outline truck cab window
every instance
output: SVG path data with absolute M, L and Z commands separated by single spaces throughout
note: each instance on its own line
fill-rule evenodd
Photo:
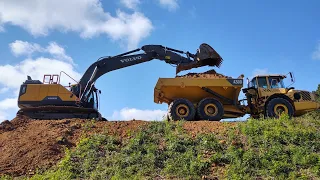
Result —
M 256 79 L 257 78 L 253 78 L 249 83 L 249 88 L 253 87 L 256 88 L 257 88 Z
M 284 85 L 283 80 L 278 77 L 269 77 L 269 83 L 272 89 L 273 88 L 285 88 Z
M 260 88 L 268 88 L 268 84 L 267 83 L 266 77 L 258 77 L 258 84 Z

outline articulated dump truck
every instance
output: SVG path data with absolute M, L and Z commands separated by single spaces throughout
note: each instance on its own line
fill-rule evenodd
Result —
M 217 73 L 213 70 L 207 72 L 198 74 L 192 73 L 182 76 L 178 76 L 174 78 L 159 78 L 154 89 L 154 102 L 159 104 L 168 103 L 168 111 L 167 115 L 169 120 L 186 120 L 190 121 L 199 120 L 204 120 L 219 121 L 223 119 L 242 117 L 247 114 L 254 118 L 258 118 L 262 116 L 266 117 L 277 118 L 283 113 L 287 114 L 291 117 L 296 116 L 300 116 L 310 111 L 316 110 L 320 108 L 320 104 L 315 101 L 315 94 L 307 91 L 294 90 L 294 88 L 285 88 L 283 81 L 286 75 L 274 75 L 256 76 L 250 82 L 247 78 L 248 87 L 243 89 L 244 79 L 242 74 L 237 78 L 228 77 Z M 245 96 L 245 99 L 239 100 L 241 89 Z M 291 72 L 289 73 L 293 82 L 294 80 Z

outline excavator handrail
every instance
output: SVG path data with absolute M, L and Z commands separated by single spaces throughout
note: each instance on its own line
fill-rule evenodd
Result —
M 60 71 L 59 77 L 60 76 L 61 78 L 61 73 L 63 73 L 73 80 L 78 84 L 80 82 L 77 81 L 65 72 L 64 71 Z M 58 82 L 60 85 L 60 79 L 61 79 L 60 77 Z
M 81 88 L 82 90 L 81 84 L 72 77 L 70 75 L 63 71 L 60 71 L 60 75 L 59 82 L 60 85 L 61 74 L 63 73 L 73 80 L 74 81 L 75 81 L 77 85 L 79 85 L 80 89 L 79 96 L 78 98 L 76 95 L 76 100 L 78 104 L 80 102 L 80 98 L 79 98 L 81 95 Z M 71 85 L 67 86 L 70 87 L 70 86 Z M 73 93 L 71 90 L 72 94 L 73 94 Z

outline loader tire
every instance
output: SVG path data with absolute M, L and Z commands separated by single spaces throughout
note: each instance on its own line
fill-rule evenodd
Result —
M 168 115 L 169 119 L 173 121 L 182 120 L 190 121 L 194 119 L 196 112 L 194 105 L 189 100 L 181 98 L 175 100 L 171 103 L 170 104 L 168 110 Z
M 198 104 L 197 110 L 197 114 L 201 120 L 218 121 L 220 121 L 223 117 L 224 113 L 224 109 L 222 103 L 219 101 L 215 99 L 210 97 L 211 98 L 205 98 L 201 100 Z
M 286 113 L 288 114 L 290 118 L 294 115 L 294 108 L 292 104 L 287 100 L 282 98 L 275 98 L 271 100 L 270 100 L 268 104 L 267 103 L 266 112 L 266 117 L 273 118 L 279 118 L 279 115 L 282 113 Z

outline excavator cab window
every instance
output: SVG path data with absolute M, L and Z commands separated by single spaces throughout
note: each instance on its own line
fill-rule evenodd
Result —
M 93 108 L 98 109 L 98 108 L 97 93 L 95 91 L 91 91 L 89 94 L 87 103 L 87 107 L 89 108 Z

